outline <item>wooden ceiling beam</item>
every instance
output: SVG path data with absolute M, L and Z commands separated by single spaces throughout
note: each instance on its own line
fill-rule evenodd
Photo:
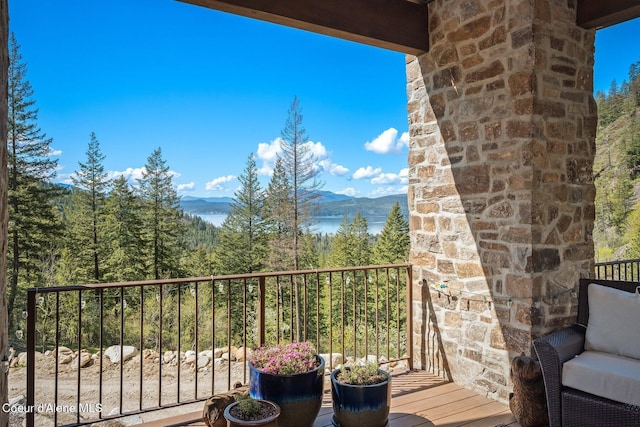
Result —
M 635 18 L 640 17 L 640 0 L 579 0 L 577 6 L 577 25 L 586 29 L 596 29 L 611 26 Z
M 178 0 L 191 4 L 306 30 L 414 55 L 418 55 L 428 50 L 428 24 L 426 4 L 403 0 Z

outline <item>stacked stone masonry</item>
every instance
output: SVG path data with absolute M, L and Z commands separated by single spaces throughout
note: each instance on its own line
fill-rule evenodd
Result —
M 594 254 L 592 236 L 595 191 L 592 178 L 597 113 L 592 94 L 594 33 L 575 26 L 576 0 L 436 0 L 429 4 L 430 51 L 418 57 L 408 56 L 406 68 L 410 140 L 409 203 L 414 290 L 413 294 L 415 366 L 437 372 L 497 400 L 506 401 L 510 390 L 509 359 L 523 352 L 530 354 L 532 339 L 570 321 L 575 314 L 575 288 L 580 277 L 587 277 L 593 269 Z

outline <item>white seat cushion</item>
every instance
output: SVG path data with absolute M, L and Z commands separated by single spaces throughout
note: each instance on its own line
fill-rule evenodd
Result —
M 562 371 L 562 385 L 619 402 L 640 406 L 640 360 L 629 358 L 607 353 L 591 351 L 585 351 L 575 358 L 564 363 Z

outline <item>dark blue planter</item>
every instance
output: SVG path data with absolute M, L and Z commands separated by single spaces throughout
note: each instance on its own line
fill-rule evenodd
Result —
M 334 414 L 333 421 L 333 426 L 346 427 L 383 427 L 388 425 L 388 417 L 390 409 L 391 393 L 391 377 L 386 371 L 378 370 L 387 375 L 387 380 L 381 383 L 370 385 L 355 385 L 345 384 L 337 381 L 336 374 L 340 371 L 336 369 L 331 374 L 332 397 Z
M 281 427 L 312 427 L 322 404 L 325 360 L 321 357 L 316 356 L 320 362 L 320 366 L 312 371 L 303 374 L 287 375 L 277 375 L 266 373 L 255 368 L 249 362 L 250 372 L 250 393 L 251 397 L 275 402 L 281 407 L 281 413 L 277 423 Z

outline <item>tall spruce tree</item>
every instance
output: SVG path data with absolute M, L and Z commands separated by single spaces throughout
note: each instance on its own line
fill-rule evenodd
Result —
M 239 178 L 241 186 L 235 194 L 234 200 L 230 212 L 226 218 L 218 235 L 218 245 L 216 251 L 216 258 L 218 266 L 217 271 L 223 274 L 233 274 L 258 272 L 264 270 L 267 251 L 267 222 L 265 218 L 265 193 L 259 184 L 257 166 L 252 153 L 247 160 L 244 172 Z
M 329 257 L 329 264 L 332 268 L 370 265 L 372 256 L 368 226 L 366 218 L 357 211 L 356 215 L 351 223 L 345 216 L 332 241 Z
M 8 100 L 7 141 L 8 201 L 9 217 L 7 266 L 9 282 L 7 297 L 7 304 L 9 316 L 9 330 L 13 331 L 18 317 L 16 308 L 24 303 L 26 286 L 39 286 L 42 258 L 44 254 L 49 254 L 61 229 L 59 216 L 53 207 L 55 198 L 60 194 L 59 188 L 51 184 L 56 172 L 57 161 L 51 157 L 51 138 L 47 138 L 38 126 L 38 110 L 33 96 L 34 92 L 27 78 L 27 67 L 21 55 L 15 36 L 11 33 L 9 40 Z
M 409 228 L 408 223 L 402 214 L 399 204 L 396 202 L 393 206 L 382 230 L 374 246 L 374 262 L 378 264 L 399 263 L 404 263 L 408 262 L 408 258 L 410 246 Z
M 302 123 L 303 118 L 302 111 L 298 98 L 294 97 L 288 112 L 287 118 L 281 134 L 281 144 L 282 152 L 278 155 L 282 160 L 282 165 L 292 190 L 289 209 L 292 215 L 293 257 L 293 269 L 297 270 L 303 267 L 302 262 L 302 256 L 304 249 L 301 244 L 304 240 L 300 238 L 305 232 L 307 234 L 312 223 L 312 213 L 315 209 L 319 190 L 321 185 L 316 179 L 318 172 L 316 168 L 316 160 L 311 149 L 308 144 L 309 140 Z
M 105 259 L 104 280 L 111 282 L 117 282 L 143 280 L 145 276 L 144 247 L 143 242 L 142 204 L 140 198 L 136 196 L 124 177 L 120 176 L 114 180 L 110 194 L 105 203 L 106 219 L 106 231 L 105 236 L 109 245 L 108 255 Z
M 180 220 L 179 198 L 174 187 L 170 170 L 162 156 L 161 149 L 157 148 L 148 158 L 142 176 L 138 181 L 140 195 L 143 201 L 143 220 L 148 262 L 150 269 L 150 277 L 154 279 L 177 277 L 180 273 L 179 264 L 181 250 L 183 246 L 183 225 Z
M 316 207 L 316 202 L 321 185 L 316 179 L 318 171 L 316 167 L 316 160 L 311 149 L 308 144 L 308 137 L 302 123 L 303 118 L 302 111 L 298 98 L 294 97 L 288 112 L 287 118 L 281 134 L 281 144 L 282 152 L 278 155 L 282 160 L 282 165 L 286 174 L 292 190 L 289 209 L 292 216 L 291 228 L 293 248 L 292 269 L 297 270 L 314 266 L 308 264 L 309 245 L 312 241 L 308 237 L 310 227 L 312 223 L 311 213 Z M 296 320 L 296 339 L 302 339 L 302 285 L 298 280 L 295 284 Z
M 268 185 L 267 192 L 266 208 L 268 221 L 269 239 L 269 252 L 267 260 L 267 265 L 270 271 L 282 271 L 292 269 L 294 255 L 293 250 L 293 217 L 292 212 L 289 208 L 293 205 L 291 199 L 293 192 L 286 173 L 284 169 L 282 159 L 278 158 L 275 165 L 271 179 Z
M 107 253 L 107 240 L 105 236 L 105 200 L 111 183 L 105 172 L 103 163 L 105 156 L 100 150 L 100 145 L 96 135 L 92 132 L 90 136 L 85 162 L 79 162 L 79 168 L 71 178 L 74 185 L 71 202 L 67 209 L 68 245 L 72 250 L 73 256 L 77 258 L 80 264 L 80 269 L 84 272 L 80 280 L 97 282 L 101 280 L 104 266 L 102 264 Z

